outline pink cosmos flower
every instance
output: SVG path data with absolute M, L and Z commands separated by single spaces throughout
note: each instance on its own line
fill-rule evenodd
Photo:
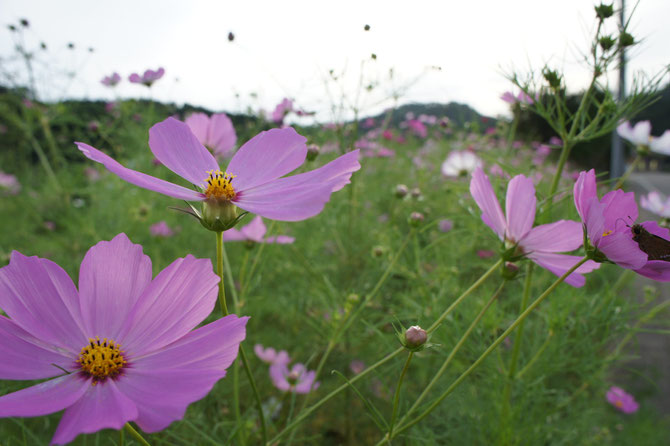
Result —
M 472 172 L 476 169 L 481 167 L 483 164 L 479 157 L 470 151 L 465 150 L 463 151 L 454 151 L 450 152 L 447 158 L 443 163 L 441 167 L 441 170 L 444 175 L 450 177 L 460 177 L 465 176 Z
M 150 259 L 142 253 L 142 247 L 133 243 L 122 233 L 112 240 L 99 242 L 88 251 L 81 265 L 78 291 L 65 271 L 53 262 L 37 257 L 27 257 L 14 250 L 9 265 L 0 269 L 0 306 L 8 316 L 0 316 L 1 379 L 24 380 L 52 379 L 0 397 L 0 417 L 34 417 L 65 410 L 51 443 L 58 444 L 70 443 L 80 433 L 92 433 L 106 428 L 119 429 L 127 422 L 134 421 L 144 432 L 155 432 L 182 418 L 188 405 L 204 397 L 236 358 L 240 342 L 244 340 L 247 318 L 231 315 L 199 328 L 195 328 L 210 314 L 216 302 L 219 278 L 213 273 L 210 260 L 189 256 L 176 260 L 153 279 Z
M 491 250 L 478 250 L 476 253 L 478 257 L 479 257 L 482 259 L 487 259 L 493 257 L 495 254 L 495 252 Z
M 640 203 L 643 208 L 661 217 L 666 218 L 670 218 L 670 197 L 665 197 L 657 191 L 652 191 L 647 195 L 641 197 Z
M 439 231 L 445 233 L 450 231 L 453 227 L 453 221 L 449 219 L 443 219 L 438 222 L 438 225 Z
M 216 160 L 208 150 L 200 144 L 187 125 L 173 118 L 169 118 L 150 128 L 149 145 L 156 158 L 168 168 L 201 189 L 196 191 L 126 168 L 102 152 L 84 143 L 76 142 L 77 146 L 89 159 L 101 163 L 120 178 L 137 186 L 187 201 L 204 201 L 215 204 L 230 203 L 246 211 L 272 219 L 288 221 L 303 220 L 320 213 L 332 193 L 347 185 L 353 172 L 360 168 L 357 149 L 348 153 L 315 170 L 287 177 L 282 177 L 297 168 L 305 161 L 307 150 L 306 139 L 291 128 L 277 129 L 262 132 L 243 145 L 232 158 L 225 171 L 221 171 Z
M 288 362 L 276 362 L 271 365 L 269 373 L 273 383 L 279 390 L 286 392 L 292 392 L 304 394 L 308 393 L 312 390 L 316 390 L 321 383 L 315 381 L 315 371 L 308 371 L 306 367 L 300 363 L 296 363 L 289 371 Z
M 102 84 L 108 87 L 115 87 L 121 80 L 121 76 L 116 72 L 113 73 L 113 74 L 109 76 L 105 76 L 101 81 Z
M 250 223 L 242 227 L 238 230 L 234 228 L 229 229 L 223 233 L 223 241 L 245 241 L 255 243 L 266 243 L 289 244 L 293 243 L 296 239 L 293 237 L 284 235 L 265 237 L 267 229 L 260 216 L 256 216 Z
M 290 362 L 290 358 L 288 354 L 284 349 L 278 352 L 272 347 L 265 348 L 260 344 L 256 344 L 254 347 L 254 352 L 263 362 L 271 364 L 275 364 L 284 363 L 288 364 Z
M 229 153 L 234 147 L 237 140 L 236 133 L 231 120 L 225 113 L 213 114 L 210 118 L 204 113 L 192 113 L 185 121 L 200 143 L 213 152 L 216 156 L 223 156 Z
M 639 408 L 639 404 L 635 401 L 634 397 L 626 392 L 622 389 L 616 386 L 612 386 L 608 391 L 606 395 L 607 401 L 620 411 L 627 414 L 635 413 Z
M 617 133 L 623 138 L 635 145 L 648 147 L 651 151 L 667 155 L 670 155 L 670 130 L 666 130 L 661 137 L 655 137 L 651 135 L 651 123 L 648 121 L 644 121 L 638 122 L 633 128 L 628 120 L 617 127 Z
M 511 91 L 507 91 L 499 98 L 506 102 L 512 104 L 521 103 L 531 105 L 535 102 L 532 97 L 531 97 L 523 91 L 521 91 L 515 96 Z
M 625 193 L 619 189 L 606 193 L 602 199 L 598 199 L 595 173 L 593 169 L 587 172 L 581 172 L 574 186 L 574 197 L 575 205 L 585 227 L 591 244 L 611 261 L 624 268 L 631 269 L 637 273 L 658 281 L 670 281 L 670 262 L 662 260 L 648 260 L 648 255 L 640 249 L 638 243 L 633 240 L 632 226 L 638 216 L 638 211 L 633 192 Z M 640 224 L 650 233 L 670 241 L 670 230 L 659 227 L 657 223 L 652 221 L 647 221 Z
M 365 370 L 366 367 L 365 364 L 362 360 L 352 360 L 349 365 L 350 370 L 355 374 L 358 374 Z
M 142 76 L 136 73 L 132 73 L 129 77 L 129 81 L 132 83 L 137 83 L 142 84 L 148 87 L 152 87 L 153 83 L 160 79 L 164 76 L 165 72 L 164 68 L 162 66 L 156 71 L 148 69 L 144 72 Z
M 21 185 L 15 175 L 5 173 L 0 170 L 0 193 L 7 195 L 15 195 L 19 193 L 21 189 Z
M 277 124 L 281 124 L 283 121 L 285 116 L 293 110 L 293 103 L 289 98 L 284 98 L 275 108 L 272 113 L 271 116 L 272 121 Z
M 174 231 L 168 226 L 167 222 L 163 221 L 154 224 L 150 226 L 149 230 L 151 235 L 155 237 L 170 237 L 174 235 Z
M 387 129 L 382 132 L 382 138 L 386 140 L 391 141 L 393 138 L 393 133 L 391 130 Z
M 414 119 L 407 121 L 407 126 L 417 137 L 422 138 L 426 138 L 427 134 L 427 129 L 424 123 L 417 119 Z
M 482 212 L 482 220 L 496 233 L 507 249 L 517 246 L 515 254 L 524 255 L 540 266 L 560 277 L 579 261 L 581 257 L 557 253 L 573 251 L 582 245 L 583 235 L 581 226 L 578 222 L 565 220 L 533 227 L 537 202 L 533 181 L 522 175 L 515 176 L 508 184 L 506 199 L 506 216 L 502 211 L 488 177 L 479 167 L 472 175 L 469 191 Z M 584 285 L 585 279 L 582 275 L 598 268 L 599 264 L 589 260 L 566 278 L 565 282 L 578 288 Z

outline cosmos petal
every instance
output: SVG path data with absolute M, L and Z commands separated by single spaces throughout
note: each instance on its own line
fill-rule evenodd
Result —
M 576 256 L 552 253 L 536 252 L 528 255 L 529 258 L 542 267 L 559 277 L 566 273 L 572 267 L 583 258 Z M 582 275 L 599 268 L 600 264 L 589 259 L 566 278 L 565 282 L 575 287 L 582 287 L 585 283 L 585 279 Z
M 556 222 L 542 225 L 532 228 L 520 243 L 525 252 L 541 251 L 544 252 L 567 252 L 572 251 L 580 247 L 583 243 L 583 232 L 582 225 L 576 221 L 566 220 L 560 220 Z
M 83 379 L 77 374 L 68 374 L 0 397 L 0 417 L 24 417 L 41 416 L 60 411 L 70 406 L 79 400 L 91 386 L 90 380 Z
M 537 200 L 535 194 L 535 189 L 532 180 L 522 175 L 517 175 L 509 182 L 507 190 L 506 201 L 507 237 L 512 240 L 518 242 L 530 231 L 533 226 L 535 216 Z
M 500 205 L 494 192 L 488 177 L 480 167 L 473 172 L 470 184 L 470 193 L 477 204 L 482 211 L 482 220 L 498 235 L 501 240 L 504 240 L 506 229 L 506 221 L 501 209 Z

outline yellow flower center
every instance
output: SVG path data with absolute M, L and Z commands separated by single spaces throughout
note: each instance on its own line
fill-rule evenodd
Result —
M 615 406 L 619 408 L 622 408 L 623 406 L 623 402 L 621 400 L 617 400 L 615 403 Z
M 612 234 L 614 232 L 611 230 L 607 230 L 601 235 L 604 237 Z
M 80 355 L 76 362 L 80 365 L 82 371 L 93 378 L 93 385 L 100 381 L 104 381 L 108 377 L 114 377 L 118 375 L 126 362 L 120 349 L 120 345 L 111 340 L 105 338 L 101 341 L 97 335 L 95 339 L 89 337 L 89 344 L 82 348 Z
M 208 199 L 218 199 L 231 200 L 235 197 L 236 193 L 231 183 L 236 176 L 219 170 L 214 171 L 208 171 L 208 178 L 205 180 L 206 188 L 204 192 Z

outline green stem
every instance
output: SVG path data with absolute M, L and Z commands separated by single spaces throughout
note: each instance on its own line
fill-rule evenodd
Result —
M 349 388 L 349 386 L 366 376 L 371 372 L 389 361 L 396 356 L 405 351 L 404 347 L 400 347 L 374 364 L 367 368 L 347 382 L 334 390 L 308 408 L 303 411 L 290 423 L 281 431 L 272 438 L 269 442 L 265 442 L 266 446 L 276 445 L 279 439 L 285 435 L 320 407 L 332 398 L 344 390 Z
M 560 180 L 562 175 L 563 170 L 568 158 L 573 144 L 566 139 L 563 140 L 563 147 L 559 159 L 556 172 L 553 178 L 548 195 L 549 198 L 553 200 L 553 197 L 556 192 Z
M 223 231 L 216 232 L 216 242 L 217 264 L 217 271 L 220 278 L 219 287 L 219 301 L 222 313 L 225 318 L 229 313 L 227 307 L 226 301 L 224 281 L 223 258 L 223 233 Z
M 450 363 L 460 349 L 486 312 L 498 297 L 502 290 L 506 282 L 504 280 L 485 305 L 481 310 L 454 347 L 440 368 L 436 373 L 433 378 L 400 421 L 400 423 L 404 422 L 409 416 L 429 394 L 431 390 L 445 372 Z M 386 437 L 390 441 L 393 437 L 392 431 L 390 430 Z
M 439 327 L 442 322 L 456 306 L 458 306 L 461 302 L 465 298 L 482 284 L 503 262 L 503 259 L 499 260 L 487 271 L 472 285 L 453 302 L 438 318 L 430 327 L 426 330 L 429 334 Z
M 222 244 L 222 254 L 224 265 L 225 270 L 225 274 L 230 278 L 230 290 L 232 295 L 233 301 L 233 309 L 236 314 L 239 309 L 239 303 L 237 290 L 233 278 L 232 271 L 225 247 L 225 244 Z
M 267 440 L 267 434 L 265 420 L 262 406 L 262 402 L 259 394 L 242 345 L 240 343 L 238 355 L 241 359 L 255 398 L 259 415 L 259 419 L 261 426 L 262 437 L 264 444 Z M 219 300 L 221 305 L 222 313 L 225 318 L 229 313 L 226 305 L 223 266 L 224 253 L 222 232 L 217 232 L 217 267 L 219 275 L 221 279 L 220 284 Z M 239 418 L 236 422 L 240 423 Z M 230 274 L 229 269 L 227 274 Z
M 553 336 L 553 331 L 550 331 L 546 340 L 538 350 L 522 369 L 517 373 L 516 378 L 519 379 L 528 371 L 541 355 L 545 351 L 549 344 Z
M 635 169 L 637 165 L 641 159 L 640 155 L 638 153 L 634 159 L 623 175 L 621 176 L 613 187 L 612 190 L 616 190 L 622 187 L 625 182 L 630 175 Z
M 124 434 L 124 430 L 122 429 L 120 430 L 119 431 L 119 446 L 124 446 L 125 442 Z M 25 441 L 24 442 L 25 444 Z
M 130 423 L 125 423 L 124 428 L 143 446 L 150 446 L 150 444 L 143 438 L 141 434 L 130 425 Z
M 389 426 L 389 437 L 392 435 L 393 429 L 397 416 L 401 386 L 407 371 L 410 363 L 413 357 L 414 352 L 410 351 L 398 381 L 395 393 L 394 398 L 392 413 Z
M 448 395 L 452 393 L 457 386 L 470 375 L 470 373 L 478 367 L 498 345 L 504 341 L 515 328 L 547 297 L 573 272 L 589 259 L 584 257 L 564 274 L 560 277 L 527 308 L 486 350 L 468 369 L 464 372 L 420 415 L 413 420 L 403 425 L 396 431 L 395 435 L 401 433 L 422 420 L 436 408 Z

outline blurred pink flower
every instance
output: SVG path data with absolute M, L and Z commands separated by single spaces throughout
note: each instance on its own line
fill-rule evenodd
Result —
M 426 138 L 427 134 L 427 129 L 424 123 L 417 119 L 412 119 L 407 121 L 407 126 L 414 134 L 420 138 Z
M 355 374 L 358 374 L 362 372 L 366 368 L 365 363 L 361 360 L 352 360 L 349 365 L 350 370 Z
M 271 119 L 274 123 L 278 124 L 282 123 L 286 115 L 292 111 L 293 111 L 293 103 L 289 98 L 285 98 L 276 106 L 271 115 Z
M 244 241 L 256 243 L 266 243 L 289 244 L 293 243 L 296 238 L 284 235 L 274 236 L 264 238 L 267 229 L 260 216 L 256 216 L 250 223 L 242 227 L 238 230 L 234 228 L 228 230 L 223 233 L 223 241 Z
M 155 237 L 170 237 L 174 235 L 174 231 L 168 226 L 167 222 L 163 221 L 154 224 L 150 226 L 150 234 Z
M 285 392 L 292 392 L 304 394 L 308 393 L 313 390 L 315 390 L 319 387 L 320 383 L 315 381 L 315 371 L 308 371 L 306 367 L 301 363 L 297 363 L 289 370 L 287 362 L 276 362 L 271 365 L 270 370 L 270 376 L 275 387 Z
M 493 257 L 495 254 L 495 252 L 491 250 L 478 250 L 477 252 L 477 256 L 483 259 L 487 259 Z
M 608 391 L 606 395 L 607 401 L 617 409 L 622 412 L 628 414 L 635 413 L 639 408 L 639 404 L 635 401 L 634 397 L 626 392 L 622 389 L 616 386 L 612 386 Z
M 453 227 L 453 221 L 449 219 L 443 219 L 438 222 L 438 227 L 439 231 L 445 233 L 450 231 Z
M 132 73 L 129 77 L 129 81 L 132 83 L 136 83 L 145 85 L 147 87 L 152 87 L 153 83 L 160 79 L 164 76 L 165 72 L 164 68 L 162 66 L 156 71 L 148 69 L 144 72 L 142 76 L 136 73 Z
M 115 71 L 112 75 L 103 77 L 101 81 L 102 84 L 108 87 L 115 87 L 121 80 L 121 76 L 116 72 Z
M 216 156 L 223 156 L 229 153 L 234 147 L 237 140 L 236 133 L 231 120 L 226 114 L 222 113 L 214 114 L 210 117 L 203 113 L 192 113 L 185 121 L 200 143 L 213 152 Z
M 670 197 L 665 197 L 657 191 L 651 191 L 647 196 L 642 196 L 640 202 L 642 207 L 647 210 L 661 217 L 666 218 L 670 218 Z
M 628 120 L 617 127 L 617 133 L 623 138 L 637 146 L 646 146 L 653 152 L 670 155 L 670 130 L 666 130 L 661 137 L 655 137 L 651 135 L 651 123 L 648 121 L 639 121 L 633 128 Z
M 265 348 L 260 344 L 256 344 L 254 347 L 254 351 L 258 358 L 262 361 L 269 364 L 286 363 L 290 363 L 290 358 L 288 354 L 284 349 L 278 352 L 272 347 Z
M 21 189 L 21 185 L 18 180 L 16 176 L 9 174 L 0 171 L 0 191 L 5 195 L 15 195 L 19 193 Z

